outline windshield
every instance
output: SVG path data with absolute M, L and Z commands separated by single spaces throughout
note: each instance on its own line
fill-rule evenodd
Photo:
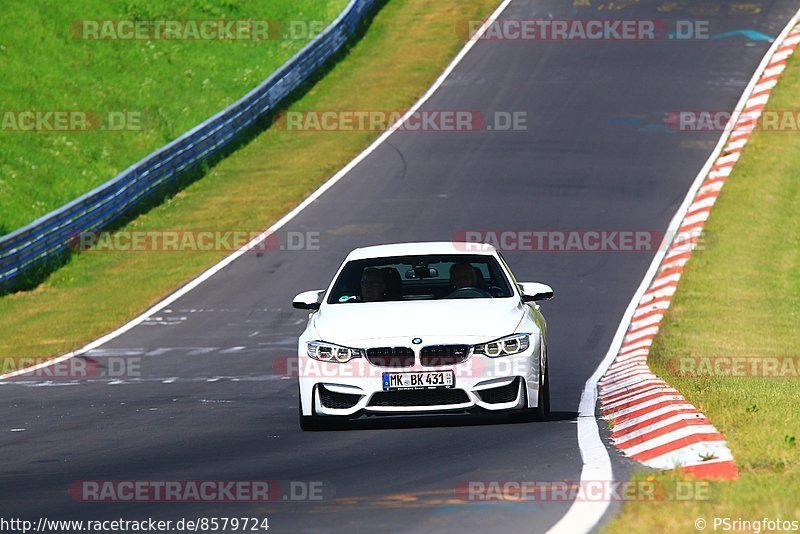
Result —
M 328 304 L 366 302 L 476 298 L 500 298 L 513 296 L 508 280 L 494 257 L 487 255 L 427 255 L 378 258 L 352 261 L 346 264 L 335 283 L 328 299 Z

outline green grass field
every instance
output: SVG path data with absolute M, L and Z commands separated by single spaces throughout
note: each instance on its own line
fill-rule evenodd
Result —
M 91 252 L 77 255 L 33 290 L 0 296 L 0 356 L 7 360 L 53 356 L 77 348 L 128 320 L 227 254 L 219 251 L 180 253 L 162 251 L 143 253 L 111 253 Z M 381 133 L 376 131 L 340 132 L 289 131 L 271 127 L 165 203 L 134 220 L 121 230 L 207 230 L 212 223 L 214 230 L 264 230 L 301 201 Z M 497 0 L 391 0 L 377 14 L 365 35 L 327 75 L 289 108 L 295 110 L 406 110 L 424 93 L 464 44 L 454 29 L 456 19 L 485 19 L 498 4 Z
M 0 131 L 0 236 L 26 224 L 114 177 L 117 173 L 230 104 L 262 81 L 308 41 L 299 22 L 294 33 L 289 35 L 289 21 L 332 21 L 348 0 L 259 0 L 247 2 L 207 0 L 176 3 L 165 0 L 136 0 L 121 2 L 86 0 L 63 2 L 48 0 L 35 2 L 13 2 L 5 7 L 0 22 L 0 72 L 4 73 L 0 89 L 0 111 L 12 113 Z M 223 19 L 234 20 L 253 19 L 283 21 L 280 35 L 275 25 L 272 38 L 257 40 L 79 40 L 76 20 L 198 20 Z M 118 118 L 122 112 L 127 119 L 123 130 L 53 131 L 19 131 L 18 111 L 83 111 L 108 120 L 109 113 Z
M 650 367 L 706 414 L 726 436 L 740 471 L 740 480 L 718 483 L 712 499 L 705 501 L 668 502 L 656 504 L 625 503 L 622 514 L 607 527 L 611 532 L 695 532 L 694 521 L 699 517 L 707 521 L 707 531 L 712 531 L 714 517 L 760 521 L 764 518 L 800 520 L 800 454 L 795 437 L 800 436 L 800 378 L 787 367 L 787 377 L 680 376 L 680 360 L 685 357 L 776 357 L 780 363 L 800 356 L 800 131 L 755 132 L 713 210 L 705 230 L 715 236 L 714 245 L 694 254 L 681 281 L 674 300 L 652 349 Z M 769 102 L 768 110 L 800 110 L 800 57 L 794 56 Z

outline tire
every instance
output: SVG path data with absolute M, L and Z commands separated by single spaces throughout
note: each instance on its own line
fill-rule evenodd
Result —
M 313 416 L 307 416 L 299 415 L 299 422 L 301 430 L 306 431 L 315 431 L 322 430 L 323 426 L 319 416 L 311 415 Z
M 314 431 L 321 430 L 323 426 L 320 416 L 317 416 L 314 412 L 314 407 L 312 402 L 312 415 L 308 416 L 304 416 L 302 412 L 302 401 L 300 395 L 300 391 L 298 386 L 298 402 L 299 424 L 302 431 Z
M 528 401 L 527 387 L 523 380 L 523 388 L 524 400 L 522 408 L 514 410 L 511 414 L 511 419 L 513 422 L 524 423 L 535 421 L 539 419 L 538 408 L 529 408 Z
M 323 426 L 319 419 L 319 416 L 302 416 L 302 414 L 299 418 L 300 428 L 304 431 L 315 431 L 322 430 Z
M 540 380 L 540 385 L 538 395 L 538 399 L 536 411 L 537 419 L 541 421 L 546 419 L 550 413 L 550 402 L 549 379 L 549 367 L 545 359 L 544 372 L 544 376 Z

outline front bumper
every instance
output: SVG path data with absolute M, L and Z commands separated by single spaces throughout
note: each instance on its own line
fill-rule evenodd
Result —
M 365 360 L 358 359 L 345 364 L 319 362 L 306 357 L 306 367 L 301 366 L 300 379 L 302 415 L 354 416 L 361 413 L 384 413 L 403 414 L 462 411 L 479 408 L 491 411 L 515 410 L 527 406 L 532 408 L 537 406 L 539 385 L 539 343 L 532 343 L 528 350 L 520 354 L 495 358 L 472 354 L 465 362 L 456 365 L 431 368 L 417 365 L 405 368 L 387 368 L 373 366 Z M 453 370 L 455 378 L 454 387 L 445 389 L 383 390 L 382 372 Z

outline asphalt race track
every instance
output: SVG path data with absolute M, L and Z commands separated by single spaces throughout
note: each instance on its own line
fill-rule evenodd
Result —
M 276 250 L 244 256 L 163 312 L 90 354 L 102 366 L 111 355 L 141 362 L 141 378 L 46 382 L 44 378 L 17 379 L 0 385 L 0 401 L 4 407 L 0 499 L 5 510 L 21 518 L 84 519 L 267 516 L 273 532 L 388 531 L 544 532 L 566 512 L 570 502 L 513 503 L 471 502 L 455 498 L 455 488 L 469 480 L 578 481 L 582 464 L 576 434 L 576 414 L 582 386 L 605 354 L 622 315 L 655 252 L 595 252 L 509 251 L 504 254 L 519 280 L 543 281 L 555 287 L 556 299 L 543 305 L 548 320 L 553 414 L 548 422 L 515 424 L 506 420 L 457 416 L 358 420 L 348 430 L 303 433 L 297 425 L 297 384 L 284 371 L 307 315 L 291 308 L 291 297 L 303 290 L 326 287 L 345 254 L 354 247 L 388 242 L 450 240 L 464 231 L 577 230 L 663 231 L 716 142 L 720 132 L 686 132 L 664 127 L 663 117 L 676 110 L 732 110 L 770 42 L 740 34 L 717 39 L 589 42 L 480 41 L 422 109 L 528 113 L 526 131 L 398 132 L 280 232 L 319 233 L 319 250 Z M 764 1 L 744 10 L 735 2 L 704 3 L 700 12 L 688 2 L 620 2 L 575 6 L 568 0 L 515 0 L 502 18 L 708 20 L 710 35 L 749 29 L 775 37 L 798 7 L 795 0 Z M 204 480 L 324 481 L 324 501 L 257 503 L 81 503 L 69 496 L 68 486 L 78 480 Z M 633 465 L 610 450 L 616 478 L 626 478 Z M 613 502 L 606 519 L 620 506 Z

